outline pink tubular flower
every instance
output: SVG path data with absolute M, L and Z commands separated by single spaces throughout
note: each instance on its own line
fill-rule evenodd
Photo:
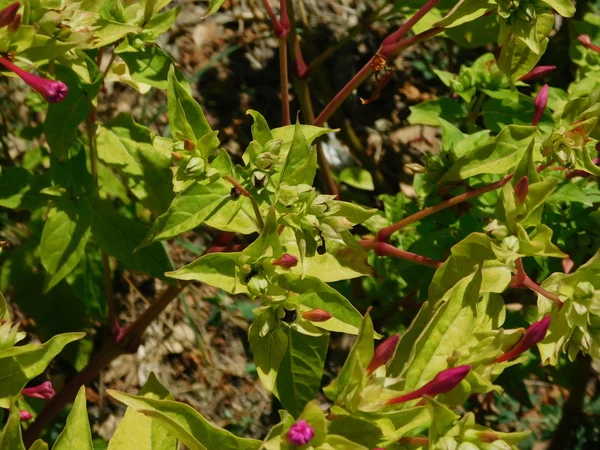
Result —
M 313 427 L 308 424 L 305 420 L 299 420 L 288 430 L 287 435 L 287 439 L 290 444 L 299 446 L 307 444 L 313 437 L 315 433 Z
M 23 388 L 22 393 L 23 395 L 44 400 L 50 400 L 55 394 L 51 381 L 47 381 L 35 387 Z
M 324 322 L 330 319 L 333 316 L 325 310 L 317 308 L 307 311 L 300 313 L 304 319 L 314 322 Z
M 420 398 L 426 395 L 431 397 L 451 391 L 455 387 L 463 380 L 472 368 L 469 364 L 457 367 L 447 369 L 437 374 L 433 380 L 416 390 L 399 397 L 393 398 L 387 401 L 387 404 L 391 405 L 401 403 Z
M 55 103 L 64 100 L 68 93 L 68 89 L 64 82 L 42 78 L 25 71 L 4 58 L 0 56 L 0 64 L 15 73 L 33 89 L 39 93 L 48 103 Z
M 19 412 L 21 422 L 22 421 L 27 421 L 33 418 L 32 414 L 29 411 L 21 410 Z
M 540 91 L 536 97 L 534 101 L 534 116 L 532 122 L 532 126 L 537 126 L 542 117 L 542 116 L 547 105 L 548 99 L 549 87 L 546 83 Z
M 556 66 L 553 65 L 549 66 L 538 66 L 525 75 L 518 80 L 522 81 L 528 81 L 537 80 L 543 77 L 556 69 Z
M 382 343 L 375 349 L 374 354 L 367 368 L 367 372 L 370 374 L 374 372 L 376 369 L 385 364 L 392 358 L 394 354 L 399 341 L 399 334 L 394 334 Z
M 581 44 L 585 47 L 591 50 L 593 50 L 600 53 L 600 46 L 596 45 L 591 42 L 591 38 L 586 34 L 582 34 L 584 35 L 579 35 L 577 39 L 578 39 Z
M 0 28 L 1 28 L 11 23 L 15 17 L 18 10 L 20 6 L 19 2 L 15 2 L 0 11 Z
M 496 363 L 504 362 L 513 359 L 517 357 L 537 344 L 542 341 L 545 337 L 550 325 L 550 315 L 547 315 L 539 321 L 534 323 L 527 329 L 525 333 L 519 341 L 513 348 L 506 352 L 495 360 Z
M 518 199 L 521 204 L 524 204 L 526 198 L 528 193 L 528 178 L 527 176 L 523 176 L 514 186 L 514 191 Z
M 287 269 L 294 267 L 298 264 L 298 258 L 292 255 L 285 253 L 280 258 L 276 259 L 272 262 L 272 265 L 275 265 L 283 267 Z

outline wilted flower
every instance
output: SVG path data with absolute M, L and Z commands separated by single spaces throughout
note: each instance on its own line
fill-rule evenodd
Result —
M 390 337 L 376 347 L 374 354 L 367 368 L 367 371 L 369 374 L 373 372 L 378 368 L 383 365 L 387 363 L 393 356 L 399 341 L 399 334 L 395 334 Z
M 543 77 L 556 69 L 556 66 L 553 65 L 549 66 L 538 66 L 525 75 L 520 78 L 520 81 L 530 81 L 539 79 Z
M 579 35 L 577 39 L 587 48 L 595 51 L 600 53 L 600 46 L 596 45 L 591 42 L 591 38 L 586 34 L 582 34 L 584 35 Z
M 300 313 L 304 319 L 314 322 L 324 322 L 330 319 L 333 316 L 325 310 L 317 308 L 307 311 Z
M 542 116 L 547 105 L 548 99 L 549 87 L 546 83 L 540 91 L 536 97 L 534 101 L 534 116 L 532 122 L 532 126 L 537 126 L 542 117 Z
M 33 418 L 32 414 L 28 411 L 24 410 L 20 410 L 19 413 L 21 422 L 22 421 L 27 421 Z
M 506 352 L 494 361 L 498 363 L 510 360 L 517 357 L 543 340 L 550 326 L 550 315 L 547 315 L 539 321 L 534 323 L 527 329 L 525 333 L 516 345 L 510 350 Z
M 514 186 L 514 191 L 518 199 L 521 204 L 524 204 L 526 197 L 527 197 L 529 184 L 528 183 L 528 178 L 527 176 L 523 176 Z
M 16 74 L 32 88 L 40 94 L 47 102 L 54 103 L 64 100 L 68 93 L 68 88 L 62 81 L 58 81 L 42 78 L 25 71 L 4 58 L 0 57 L 0 63 Z
M 275 265 L 283 267 L 287 269 L 294 267 L 298 264 L 298 258 L 294 256 L 287 253 L 285 253 L 279 258 L 275 259 L 272 263 L 272 265 Z
M 298 446 L 307 444 L 313 437 L 315 433 L 313 427 L 308 424 L 305 420 L 299 420 L 288 430 L 287 435 L 287 439 L 289 443 Z
M 20 6 L 19 2 L 15 2 L 0 11 L 0 28 L 5 26 L 11 23 L 16 16 L 16 14 Z
M 25 388 L 21 391 L 23 395 L 44 400 L 50 400 L 55 394 L 51 381 L 47 381 L 34 387 Z
M 471 369 L 471 365 L 464 365 L 457 367 L 447 369 L 437 374 L 433 380 L 416 390 L 401 396 L 388 400 L 387 404 L 395 404 L 405 402 L 419 398 L 425 395 L 429 396 L 433 396 L 451 391 L 455 387 L 463 380 Z

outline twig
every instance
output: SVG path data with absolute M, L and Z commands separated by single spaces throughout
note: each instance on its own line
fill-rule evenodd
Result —
M 374 250 L 378 256 L 387 256 L 399 258 L 436 269 L 440 267 L 443 263 L 424 256 L 420 255 L 397 248 L 385 242 L 378 242 L 374 239 L 360 241 L 361 246 L 368 249 Z
M 289 95 L 288 68 L 287 47 L 287 33 L 286 35 L 279 37 L 279 52 L 280 78 L 281 90 L 282 112 L 282 122 L 284 126 L 291 124 L 290 116 Z

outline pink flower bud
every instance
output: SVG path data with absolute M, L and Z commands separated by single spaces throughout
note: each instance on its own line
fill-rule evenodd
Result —
M 593 50 L 600 53 L 600 46 L 596 45 L 591 42 L 591 38 L 586 34 L 582 35 L 579 35 L 577 39 L 578 39 L 580 43 L 584 45 L 584 47 L 589 48 L 587 49 Z
M 399 341 L 399 334 L 394 334 L 376 347 L 374 354 L 367 368 L 367 372 L 370 374 L 376 370 L 376 369 L 385 364 L 392 358 L 394 354 Z
M 22 393 L 23 395 L 44 400 L 50 400 L 55 394 L 51 381 L 47 381 L 35 387 L 23 388 Z
M 302 53 L 299 39 L 296 39 L 295 46 L 295 66 L 297 75 L 301 78 L 304 78 L 308 72 L 308 68 L 304 60 Z
M 287 435 L 287 439 L 290 444 L 298 446 L 305 445 L 312 439 L 315 433 L 313 427 L 308 424 L 305 420 L 299 420 L 288 430 Z
M 432 397 L 439 394 L 447 393 L 457 386 L 466 376 L 472 368 L 469 364 L 457 367 L 447 369 L 437 374 L 434 379 L 418 389 L 402 396 L 388 400 L 387 404 L 391 405 L 405 402 L 419 398 L 425 395 Z
M 18 10 L 20 6 L 19 2 L 15 2 L 0 11 L 0 28 L 5 26 L 11 23 L 15 17 Z
M 565 274 L 569 274 L 573 268 L 575 264 L 573 260 L 569 257 L 562 259 L 562 266 Z
M 4 58 L 0 56 L 0 63 L 16 74 L 32 88 L 40 94 L 47 102 L 54 103 L 62 101 L 67 96 L 68 90 L 67 86 L 63 82 L 42 78 L 25 71 Z
M 29 411 L 21 410 L 19 412 L 20 417 L 20 421 L 27 421 L 33 418 L 32 414 Z
M 520 78 L 520 81 L 528 81 L 537 80 L 543 77 L 557 68 L 553 65 L 551 66 L 538 66 L 525 75 Z
M 330 319 L 333 316 L 325 310 L 317 308 L 307 311 L 300 313 L 304 319 L 314 322 L 324 322 Z
M 519 341 L 513 348 L 506 352 L 494 361 L 498 363 L 514 359 L 540 342 L 544 339 L 549 328 L 551 320 L 549 315 L 547 315 L 539 321 L 534 323 L 527 329 L 522 337 Z
M 298 264 L 298 258 L 292 255 L 285 253 L 280 258 L 276 259 L 272 262 L 272 265 L 275 265 L 283 267 L 287 269 L 294 267 Z
M 532 126 L 537 126 L 542 117 L 542 116 L 547 105 L 548 99 L 549 85 L 545 84 L 540 91 L 536 97 L 534 101 L 534 116 L 532 122 Z
M 518 199 L 521 204 L 524 204 L 526 198 L 528 193 L 528 178 L 527 176 L 523 176 L 514 186 L 514 191 Z

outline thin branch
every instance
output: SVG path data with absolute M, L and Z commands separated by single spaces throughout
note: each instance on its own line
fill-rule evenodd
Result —
M 379 242 L 373 239 L 368 240 L 361 240 L 359 244 L 365 248 L 374 250 L 377 256 L 387 256 L 399 258 L 436 269 L 440 267 L 443 263 L 424 256 L 420 255 L 397 248 L 387 243 Z
M 289 95 L 288 69 L 287 46 L 287 34 L 279 38 L 279 54 L 280 76 L 281 91 L 282 113 L 282 122 L 284 126 L 291 124 L 290 116 Z
M 424 5 L 410 18 L 395 32 L 386 37 L 383 41 L 381 45 L 382 49 L 387 46 L 393 45 L 398 43 L 413 27 L 420 19 L 438 4 L 440 0 L 430 0 Z

